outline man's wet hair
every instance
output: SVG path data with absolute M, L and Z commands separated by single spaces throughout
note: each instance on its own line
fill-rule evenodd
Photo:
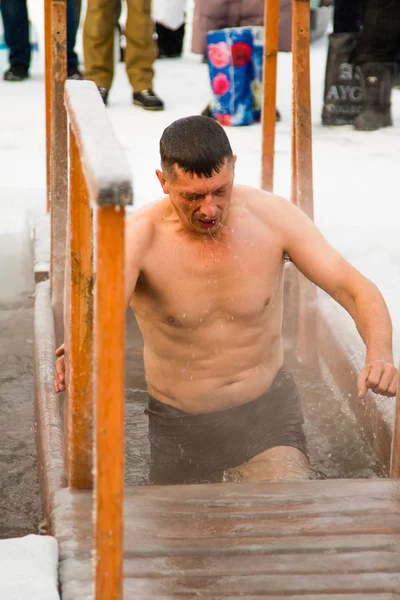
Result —
M 233 152 L 228 138 L 222 126 L 212 119 L 204 116 L 192 116 L 176 120 L 165 129 L 160 140 L 160 149 L 162 170 L 173 176 L 175 164 L 186 173 L 208 178 L 221 171 L 226 161 L 233 160 Z

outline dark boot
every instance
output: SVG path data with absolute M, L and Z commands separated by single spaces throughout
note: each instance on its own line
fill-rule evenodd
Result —
M 364 96 L 364 109 L 356 118 L 353 123 L 355 129 L 365 131 L 373 131 L 383 127 L 392 126 L 391 107 L 391 92 L 393 84 L 396 65 L 392 63 L 365 63 L 359 69 Z

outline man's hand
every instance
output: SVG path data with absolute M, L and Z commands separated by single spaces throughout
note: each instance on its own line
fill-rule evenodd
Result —
M 65 390 L 65 372 L 64 349 L 64 343 L 56 351 L 56 356 L 58 357 L 55 364 L 54 379 L 54 389 L 57 394 Z
M 398 371 L 394 364 L 383 360 L 377 359 L 367 364 L 358 376 L 358 398 L 363 398 L 369 389 L 380 395 L 391 397 L 396 395 L 399 375 Z

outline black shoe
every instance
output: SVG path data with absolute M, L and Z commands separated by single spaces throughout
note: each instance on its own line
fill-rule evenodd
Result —
M 211 111 L 210 105 L 207 105 L 205 109 L 201 112 L 201 115 L 204 116 L 211 118 L 214 118 Z M 278 109 L 276 109 L 276 122 L 280 122 L 281 120 L 281 115 Z
M 133 93 L 133 103 L 147 110 L 159 111 L 164 110 L 164 104 L 162 100 L 150 89 L 145 89 L 138 93 Z
M 77 66 L 68 66 L 67 69 L 67 78 L 73 80 L 83 80 L 83 76 L 81 72 Z
M 8 70 L 4 73 L 3 78 L 6 81 L 24 81 L 29 77 L 28 68 L 21 64 L 12 64 Z
M 107 88 L 103 87 L 98 87 L 98 90 L 101 97 L 105 105 L 107 106 L 108 102 L 108 97 L 109 91 Z
M 179 58 L 182 56 L 181 53 L 168 53 L 162 49 L 160 48 L 159 47 L 158 57 L 156 58 L 161 59 L 168 59 Z

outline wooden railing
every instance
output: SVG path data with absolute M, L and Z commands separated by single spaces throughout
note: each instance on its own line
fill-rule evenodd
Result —
M 312 157 L 312 135 L 310 79 L 310 0 L 293 0 L 292 15 L 292 57 L 293 61 L 292 106 L 292 202 L 298 206 L 313 220 L 314 216 Z M 264 93 L 262 131 L 262 188 L 268 191 L 273 191 L 274 159 L 276 86 L 278 37 L 279 0 L 265 0 L 264 83 Z M 316 322 L 316 310 L 310 310 L 311 306 L 316 306 L 316 288 L 308 283 L 304 277 L 298 274 L 297 314 L 298 318 L 298 333 L 297 340 L 298 352 L 305 365 L 312 366 L 317 365 Z M 390 478 L 400 478 L 400 384 L 397 391 L 394 430 L 392 444 Z
M 69 127 L 69 192 L 65 281 L 65 331 L 66 387 L 64 422 L 65 432 L 65 468 L 69 487 L 86 488 L 92 485 L 92 461 L 95 486 L 95 599 L 102 600 L 122 598 L 124 449 L 124 350 L 125 346 L 124 255 L 125 206 L 132 203 L 132 185 L 128 162 L 116 139 L 102 100 L 94 83 L 69 81 L 65 84 L 65 98 Z M 93 406 L 95 411 L 94 426 L 94 442 L 92 438 Z M 96 249 L 93 261 L 93 242 Z
M 66 56 L 65 0 L 45 0 L 46 16 L 46 95 L 48 208 L 51 212 L 51 274 L 53 306 L 56 320 L 62 316 L 60 330 L 65 326 L 65 344 L 67 385 L 65 403 L 65 469 L 69 487 L 89 488 L 94 478 L 95 500 L 95 600 L 122 599 L 123 534 L 124 378 L 124 235 L 125 206 L 132 202 L 132 187 L 128 163 L 115 137 L 104 107 L 95 85 L 89 82 L 67 82 L 64 95 Z M 293 59 L 292 200 L 312 218 L 313 214 L 310 99 L 309 84 L 309 1 L 293 0 Z M 275 118 L 277 29 L 280 0 L 266 0 L 267 17 L 271 19 L 266 28 L 266 59 L 263 76 L 270 80 L 269 96 L 264 94 L 262 172 L 263 189 L 273 190 L 273 165 Z M 395 435 L 392 458 L 392 476 L 400 477 L 400 399 L 398 397 Z M 303 339 L 315 327 L 304 318 Z M 306 297 L 300 303 L 300 312 L 305 311 Z M 69 126 L 69 143 L 67 143 L 67 122 Z M 65 310 L 61 310 L 65 291 Z M 93 238 L 96 251 L 93 255 Z
M 391 461 L 390 468 L 390 478 L 400 478 L 400 382 L 397 389 L 395 416 L 395 421 L 393 437 L 392 444 Z
M 293 0 L 292 7 L 292 130 L 292 202 L 300 208 L 312 219 L 314 218 L 312 160 L 312 138 L 310 84 L 310 0 Z M 279 0 L 265 0 L 264 80 L 264 90 L 262 128 L 262 188 L 268 191 L 273 191 L 274 162 L 276 87 L 278 38 Z M 297 307 L 297 352 L 303 364 L 314 368 L 318 363 L 316 336 L 316 311 L 312 309 L 316 302 L 316 288 L 298 272 L 296 286 Z
M 63 338 L 63 298 L 65 251 L 65 228 L 67 204 L 67 181 L 66 177 L 67 153 L 67 123 L 63 97 L 67 70 L 66 17 L 66 0 L 44 0 L 45 28 L 45 72 L 46 122 L 46 139 L 47 199 L 47 210 L 51 212 L 51 273 L 50 278 L 52 293 L 52 301 L 55 323 L 56 344 L 60 343 Z
M 125 307 L 124 302 L 124 241 L 125 205 L 132 203 L 132 188 L 129 164 L 115 137 L 104 106 L 94 82 L 66 82 L 66 0 L 44 0 L 45 14 L 47 207 L 51 215 L 51 261 L 50 270 L 51 294 L 57 344 L 65 340 L 66 388 L 64 407 L 64 467 L 68 486 L 72 488 L 90 488 L 94 480 L 95 574 L 95 600 L 122 599 L 123 536 L 124 376 Z M 93 256 L 93 244 L 97 250 Z

